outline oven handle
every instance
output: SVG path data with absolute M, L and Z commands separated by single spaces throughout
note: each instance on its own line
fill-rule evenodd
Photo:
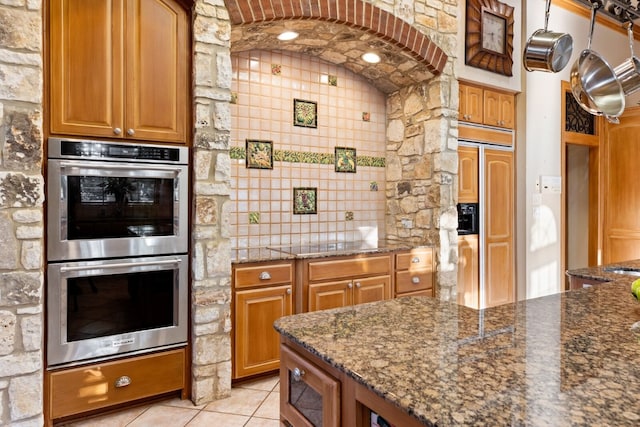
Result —
M 140 164 L 136 164 L 135 166 L 130 165 L 108 164 L 87 163 L 77 162 L 73 163 L 65 162 L 60 162 L 60 168 L 64 169 L 68 168 L 73 169 L 96 169 L 117 170 L 140 171 Z M 172 168 L 145 164 L 143 169 L 161 172 L 167 172 L 177 176 L 181 172 L 181 168 Z
M 165 265 L 178 264 L 182 261 L 179 259 L 172 260 L 153 261 L 145 262 L 125 263 L 121 263 L 98 265 L 72 266 L 60 266 L 60 273 L 68 272 L 88 270 L 99 268 L 100 269 L 111 269 L 131 267 Z

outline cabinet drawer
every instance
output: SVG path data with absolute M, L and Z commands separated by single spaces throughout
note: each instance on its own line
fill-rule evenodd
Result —
M 265 264 L 252 266 L 235 268 L 234 277 L 234 288 L 251 287 L 284 283 L 291 283 L 293 278 L 292 268 L 292 264 Z
M 417 291 L 431 289 L 433 286 L 433 271 L 424 270 L 415 272 L 407 271 L 396 272 L 396 293 L 400 293 Z
M 316 281 L 346 278 L 351 278 L 363 275 L 371 276 L 389 274 L 391 269 L 391 259 L 390 255 L 385 255 L 362 258 L 354 258 L 338 260 L 322 261 L 316 261 L 308 263 L 308 281 Z
M 80 413 L 177 390 L 183 389 L 185 381 L 184 370 L 184 350 L 180 349 L 156 354 L 80 367 L 50 373 L 49 390 L 49 398 L 50 416 L 54 419 Z M 119 381 L 126 381 L 127 376 L 130 384 L 119 386 L 115 384 Z
M 427 269 L 432 270 L 433 266 L 433 248 L 425 248 L 423 249 L 415 249 L 410 252 L 396 254 L 396 270 L 408 270 Z

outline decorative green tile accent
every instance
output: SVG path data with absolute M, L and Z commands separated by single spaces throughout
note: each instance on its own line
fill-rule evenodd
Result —
M 260 222 L 260 212 L 249 212 L 249 224 L 259 224 Z
M 371 181 L 370 184 L 370 191 L 378 191 L 378 183 L 375 181 Z
M 337 86 L 338 84 L 338 80 L 337 76 L 332 75 L 328 75 L 328 84 L 332 86 Z
M 354 213 L 351 211 L 346 211 L 345 214 L 345 221 L 350 221 L 354 220 Z
M 273 157 L 274 161 L 294 163 L 320 164 L 327 165 L 334 165 L 335 159 L 334 153 L 302 152 L 287 150 L 274 150 Z M 357 166 L 372 167 L 385 167 L 386 161 L 384 157 L 362 156 L 357 156 Z M 231 159 L 240 160 L 246 159 L 246 152 L 244 147 L 230 146 L 230 155 Z

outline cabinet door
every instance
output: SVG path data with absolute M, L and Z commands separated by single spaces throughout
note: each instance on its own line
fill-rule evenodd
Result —
M 274 321 L 280 317 L 292 314 L 292 288 L 291 284 L 282 286 L 261 288 L 250 290 L 236 291 L 234 299 L 235 316 L 234 335 L 234 378 L 240 378 L 251 375 L 278 369 L 280 357 L 279 352 L 279 335 L 273 328 Z
M 188 92 L 189 44 L 187 14 L 180 6 L 170 1 L 154 0 L 133 0 L 127 2 L 126 44 L 127 48 L 126 77 L 126 132 L 128 137 L 147 140 L 186 142 L 186 119 Z
M 340 281 L 308 284 L 308 311 L 314 311 L 347 306 L 353 304 L 353 284 L 351 280 L 344 280 Z
M 281 345 L 282 363 L 280 371 L 280 416 L 282 421 L 286 420 L 289 424 L 298 427 L 312 427 L 316 426 L 335 427 L 341 427 L 340 382 L 332 377 L 326 372 L 285 345 Z
M 359 279 L 353 279 L 353 304 L 359 304 L 384 300 L 391 298 L 391 283 L 390 276 L 378 276 L 380 277 L 375 277 Z
M 488 90 L 484 90 L 483 117 L 483 122 L 487 125 L 508 128 L 513 128 L 514 122 L 514 96 L 509 94 L 505 94 Z
M 459 116 L 459 120 L 469 122 L 481 124 L 483 123 L 483 116 L 482 112 L 483 102 L 483 90 L 477 87 L 460 84 L 459 87 L 459 107 L 460 111 Z
M 89 135 L 107 137 L 120 136 L 116 130 L 123 127 L 123 52 L 122 48 L 123 26 L 123 0 L 88 1 L 84 0 L 51 0 L 50 5 L 50 110 L 51 134 Z
M 479 193 L 478 156 L 478 148 L 474 147 L 470 147 L 458 146 L 458 160 L 459 164 L 458 175 L 458 203 L 478 203 L 479 197 Z
M 477 309 L 479 306 L 479 266 L 478 235 L 458 236 L 458 265 L 457 288 L 457 303 L 463 305 Z
M 485 242 L 484 246 L 485 254 L 485 303 L 486 307 L 507 303 L 514 301 L 514 240 L 513 235 L 514 213 L 514 188 L 513 179 L 514 173 L 513 152 L 485 149 L 485 182 L 486 186 L 485 205 Z

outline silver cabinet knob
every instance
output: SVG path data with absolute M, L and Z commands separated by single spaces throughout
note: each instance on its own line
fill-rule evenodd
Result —
M 264 271 L 259 274 L 259 279 L 262 280 L 270 280 L 271 278 L 271 276 L 269 272 L 268 271 Z
M 122 129 L 117 127 L 113 129 L 114 134 L 116 135 L 120 135 L 122 133 Z
M 413 257 L 411 261 L 411 263 L 420 263 L 420 258 L 416 256 L 417 257 Z
M 360 288 L 361 287 L 361 283 L 360 282 L 356 282 L 356 288 Z
M 294 368 L 292 372 L 293 376 L 293 380 L 297 382 L 300 381 L 305 374 L 305 371 L 300 369 L 296 367 L 297 368 Z
M 127 133 L 129 136 L 133 136 L 135 134 L 135 130 L 131 128 L 127 130 Z
M 347 286 L 350 290 L 351 289 L 353 288 L 353 283 L 351 282 L 349 282 Z
M 131 378 L 125 375 L 126 376 L 122 376 L 117 379 L 114 384 L 116 388 L 120 388 L 125 387 L 131 384 Z
M 286 293 L 287 295 L 291 295 L 292 294 L 292 290 L 291 288 L 287 288 Z
M 419 284 L 420 282 L 420 278 L 416 276 L 413 276 L 411 280 L 413 284 Z

